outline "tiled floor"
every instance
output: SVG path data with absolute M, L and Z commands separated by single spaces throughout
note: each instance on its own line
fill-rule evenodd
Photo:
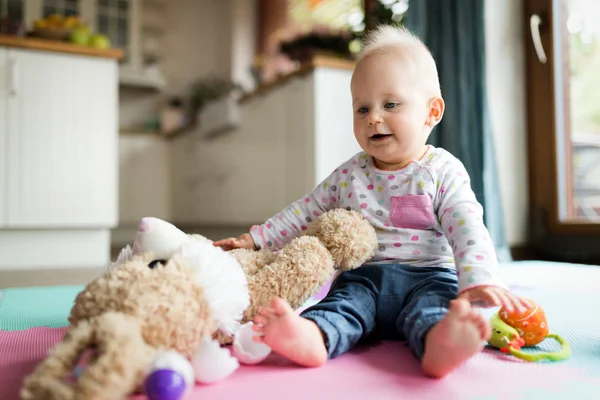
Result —
M 12 269 L 0 270 L 0 289 L 15 287 L 42 286 L 71 285 L 82 285 L 87 283 L 101 274 L 105 267 L 99 267 L 97 268 L 75 268 L 63 269 L 59 268 L 53 269 L 32 269 L 22 270 Z M 115 246 L 111 250 L 111 260 L 115 260 L 122 247 Z
M 0 289 L 15 287 L 40 286 L 71 285 L 85 284 L 98 276 L 102 273 L 103 268 L 77 268 L 73 269 L 55 269 L 33 270 L 0 270 Z

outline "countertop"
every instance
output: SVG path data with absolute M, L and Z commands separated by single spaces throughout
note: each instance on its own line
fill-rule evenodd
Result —
M 260 85 L 253 90 L 246 93 L 240 98 L 239 102 L 244 102 L 251 98 L 266 92 L 286 82 L 290 79 L 310 72 L 317 68 L 328 68 L 348 70 L 353 70 L 356 64 L 352 61 L 325 55 L 315 55 L 311 60 L 301 65 L 296 71 L 268 82 Z
M 36 38 L 24 37 L 5 35 L 0 35 L 0 46 L 12 47 L 28 49 L 81 55 L 121 60 L 124 55 L 123 50 L 114 48 L 108 49 L 97 49 L 92 47 L 63 42 L 55 40 Z

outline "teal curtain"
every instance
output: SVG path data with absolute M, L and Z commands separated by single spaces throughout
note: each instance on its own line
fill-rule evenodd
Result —
M 404 21 L 405 26 L 420 37 L 430 49 L 438 65 L 443 97 L 446 103 L 446 110 L 443 118 L 430 137 L 430 144 L 447 149 L 462 161 L 471 177 L 473 189 L 484 208 L 484 216 L 486 225 L 496 246 L 500 262 L 511 260 L 509 248 L 505 236 L 497 167 L 492 134 L 489 118 L 486 87 L 484 0 L 411 0 Z

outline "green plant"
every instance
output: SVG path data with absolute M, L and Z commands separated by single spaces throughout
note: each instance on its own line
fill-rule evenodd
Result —
M 216 101 L 228 96 L 233 93 L 238 92 L 243 92 L 243 87 L 239 84 L 228 79 L 225 79 L 211 75 L 199 79 L 193 83 L 190 89 L 190 106 L 192 115 L 196 115 L 201 109 L 211 102 Z

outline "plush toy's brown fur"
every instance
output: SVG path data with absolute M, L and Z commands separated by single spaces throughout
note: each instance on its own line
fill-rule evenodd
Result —
M 152 254 L 142 254 L 89 283 L 77 297 L 69 318 L 70 326 L 64 338 L 24 381 L 21 393 L 22 399 L 59 399 L 64 400 L 87 399 L 119 399 L 141 388 L 147 367 L 159 350 L 174 349 L 190 359 L 205 335 L 217 336 L 221 343 L 231 343 L 230 337 L 217 333 L 218 323 L 211 314 L 200 283 L 193 277 L 193 272 L 186 260 L 175 254 L 164 265 L 158 264 L 151 269 Z M 267 305 L 274 295 L 284 298 L 296 309 L 314 294 L 337 270 L 345 270 L 358 267 L 372 256 L 377 243 L 374 229 L 359 213 L 339 209 L 325 213 L 311 225 L 305 235 L 295 239 L 279 252 L 236 250 L 231 252 L 246 272 L 251 301 L 243 316 L 242 323 L 252 320 L 262 306 Z M 95 347 L 100 357 L 87 368 L 75 383 L 66 383 L 63 378 L 71 374 L 82 351 Z M 208 240 L 202 236 L 189 235 L 196 240 Z
M 265 251 L 253 251 L 242 249 L 233 250 L 231 254 L 239 261 L 246 273 L 251 296 L 251 304 L 245 311 L 242 323 L 250 321 L 255 317 L 261 307 L 268 305 L 273 296 L 278 296 L 288 301 L 293 308 L 300 307 L 324 285 L 334 274 L 336 270 L 343 271 L 359 267 L 373 255 L 377 242 L 375 230 L 359 213 L 342 209 L 336 209 L 323 214 L 310 225 L 304 235 L 295 239 L 277 253 Z M 219 333 L 218 338 L 222 344 L 230 343 L 232 339 Z
M 186 261 L 175 255 L 165 265 L 157 264 L 152 270 L 148 266 L 153 259 L 152 254 L 143 254 L 114 269 L 108 270 L 105 275 L 89 283 L 77 297 L 69 318 L 70 326 L 63 339 L 24 382 L 21 393 L 22 399 L 59 399 L 63 400 L 88 399 L 120 399 L 140 388 L 145 370 L 159 349 L 173 349 L 188 357 L 197 349 L 204 335 L 211 335 L 217 328 L 217 322 L 212 317 L 203 296 L 203 289 L 193 278 L 193 272 Z M 72 373 L 79 357 L 85 350 L 93 348 L 99 352 L 99 358 L 87 368 L 75 383 L 66 383 L 63 379 Z

